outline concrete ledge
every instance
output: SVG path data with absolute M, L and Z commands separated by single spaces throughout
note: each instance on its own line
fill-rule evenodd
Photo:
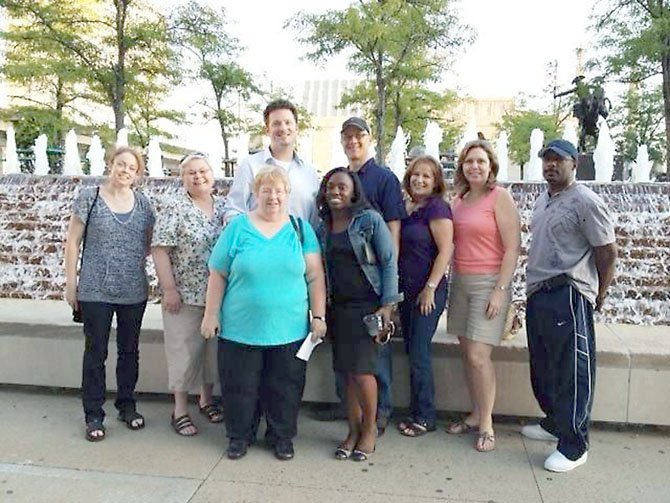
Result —
M 670 337 L 670 326 L 601 325 L 596 327 L 598 359 L 597 380 L 593 419 L 606 422 L 670 425 Z M 71 323 L 71 314 L 63 301 L 0 299 L 0 383 L 79 388 L 81 376 L 82 339 L 81 326 Z M 537 416 L 541 415 L 532 393 L 529 377 L 528 356 L 524 332 L 493 351 L 497 380 L 497 395 L 494 413 L 517 416 Z M 467 411 L 470 407 L 463 371 L 460 348 L 456 338 L 447 334 L 443 317 L 434 340 L 433 350 L 437 405 L 440 410 Z M 163 345 L 162 324 L 159 305 L 149 305 L 145 316 L 140 345 L 141 361 L 138 391 L 164 393 L 167 389 L 167 370 Z M 316 350 L 308 366 L 305 401 L 324 402 L 336 401 L 331 363 L 331 346 L 326 343 Z M 394 402 L 397 407 L 407 407 L 409 402 L 409 368 L 402 341 L 394 341 Z M 114 364 L 107 367 L 108 389 L 115 389 Z M 109 362 L 114 362 L 116 357 L 113 332 L 109 348 Z

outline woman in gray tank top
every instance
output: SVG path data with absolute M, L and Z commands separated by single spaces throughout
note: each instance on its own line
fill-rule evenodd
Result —
M 136 410 L 134 392 L 138 376 L 139 353 L 138 349 L 139 335 L 148 295 L 148 283 L 145 267 L 154 219 L 152 205 L 146 196 L 132 187 L 144 171 L 144 163 L 140 154 L 129 147 L 118 147 L 110 156 L 108 177 L 101 186 L 82 189 L 75 200 L 67 236 L 65 256 L 66 282 L 66 300 L 72 308 L 81 310 L 85 340 L 82 379 L 82 395 L 86 426 L 86 438 L 90 441 L 99 441 L 105 438 L 103 406 L 106 392 L 105 369 L 112 316 L 116 315 L 117 361 L 116 369 L 118 418 L 133 430 L 144 428 L 144 418 Z M 81 269 L 77 271 L 80 246 L 82 250 Z

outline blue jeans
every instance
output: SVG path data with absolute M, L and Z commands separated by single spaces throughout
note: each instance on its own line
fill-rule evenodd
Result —
M 134 390 L 138 379 L 139 353 L 139 338 L 142 321 L 146 305 L 146 301 L 136 304 L 126 305 L 97 302 L 79 302 L 82 313 L 85 342 L 82 371 L 82 399 L 86 422 L 96 419 L 103 420 L 105 416 L 103 408 L 106 391 L 106 379 L 105 364 L 107 357 L 112 316 L 116 313 L 117 327 L 116 333 L 117 345 L 117 360 L 116 364 L 117 396 L 115 407 L 120 411 L 135 410 Z
M 431 347 L 433 337 L 441 315 L 445 308 L 447 296 L 447 289 L 446 284 L 435 291 L 435 309 L 429 314 L 425 316 L 420 313 L 415 297 L 408 297 L 400 304 L 400 313 L 405 349 L 409 356 L 410 364 L 410 415 L 416 422 L 424 422 L 433 427 L 436 421 L 435 396 L 435 390 L 432 366 Z
M 588 449 L 589 441 L 588 429 L 595 388 L 596 354 L 592 305 L 574 286 L 563 285 L 550 291 L 542 290 L 534 293 L 528 298 L 526 320 L 530 361 L 531 381 L 535 397 L 546 416 L 540 423 L 544 429 L 558 437 L 558 450 L 569 459 L 576 460 Z
M 378 395 L 377 418 L 389 419 L 393 412 L 392 395 L 392 344 L 390 343 L 378 347 L 378 357 L 377 362 L 376 377 L 378 385 Z M 343 408 L 346 409 L 346 382 L 345 375 L 336 371 L 335 375 L 337 395 Z

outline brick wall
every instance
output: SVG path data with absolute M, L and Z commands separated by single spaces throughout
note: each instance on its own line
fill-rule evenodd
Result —
M 64 242 L 73 199 L 81 187 L 100 183 L 101 179 L 93 177 L 73 177 L 6 175 L 0 177 L 0 297 L 47 299 L 62 298 L 64 285 L 63 256 Z M 604 198 L 614 216 L 620 256 L 615 283 L 599 321 L 640 324 L 670 324 L 670 184 L 633 184 L 614 183 L 589 185 Z M 519 207 L 522 221 L 522 253 L 513 288 L 515 298 L 523 298 L 523 287 L 528 239 L 528 226 L 534 201 L 545 188 L 543 183 L 510 183 L 509 187 Z M 178 190 L 180 186 L 177 179 L 146 179 L 142 189 L 156 203 Z M 216 190 L 222 195 L 226 195 L 230 181 L 217 181 Z M 156 283 L 150 259 L 148 268 L 152 281 L 152 296 L 156 296 Z

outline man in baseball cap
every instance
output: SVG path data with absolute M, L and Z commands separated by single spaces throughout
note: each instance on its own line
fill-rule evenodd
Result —
M 561 157 L 566 159 L 569 158 L 573 158 L 576 162 L 578 159 L 578 152 L 575 146 L 570 142 L 566 140 L 562 139 L 557 139 L 552 141 L 544 148 L 539 151 L 538 156 L 543 159 L 548 152 L 552 152 L 559 155 Z

